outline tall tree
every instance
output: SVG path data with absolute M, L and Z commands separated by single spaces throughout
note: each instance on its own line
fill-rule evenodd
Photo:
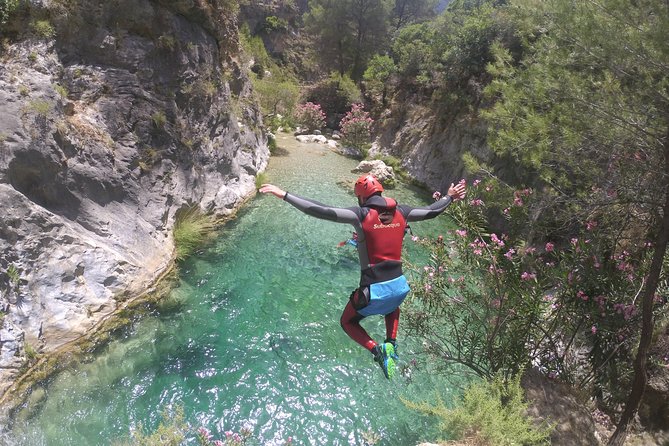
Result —
M 395 31 L 409 24 L 419 22 L 434 17 L 438 0 L 395 0 L 395 5 L 392 11 L 392 21 Z
M 612 233 L 612 249 L 621 249 L 652 240 L 653 254 L 648 257 L 640 300 L 642 316 L 630 393 L 610 445 L 622 445 L 628 426 L 638 409 L 647 381 L 647 361 L 654 326 L 653 317 L 654 298 L 661 279 L 667 273 L 662 267 L 667 255 L 667 241 L 669 237 L 669 38 L 669 4 L 664 0 L 511 0 L 509 5 L 524 26 L 527 53 L 521 64 L 516 66 L 509 53 L 500 52 L 498 62 L 492 70 L 495 78 L 490 89 L 500 99 L 488 116 L 493 125 L 490 142 L 495 149 L 513 157 L 524 166 L 539 174 L 554 196 L 551 212 L 561 219 L 578 219 L 597 213 L 617 232 Z
M 306 24 L 311 33 L 316 37 L 323 66 L 328 69 L 336 69 L 341 75 L 348 74 L 356 81 L 361 80 L 368 61 L 375 54 L 382 51 L 389 41 L 388 28 L 389 17 L 392 7 L 391 0 L 314 0 L 311 5 L 311 10 L 307 15 L 305 19 Z

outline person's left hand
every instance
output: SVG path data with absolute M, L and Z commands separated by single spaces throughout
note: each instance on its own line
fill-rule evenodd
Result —
M 285 198 L 286 192 L 278 187 L 274 185 L 270 184 L 263 184 L 258 191 L 264 194 L 270 193 L 281 199 Z
M 448 195 L 454 200 L 452 201 L 460 200 L 464 199 L 466 195 L 466 188 L 465 184 L 461 180 L 457 185 L 451 184 L 448 190 Z

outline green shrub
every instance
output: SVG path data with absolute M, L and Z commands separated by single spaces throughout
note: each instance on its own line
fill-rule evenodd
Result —
M 37 100 L 31 101 L 28 105 L 28 109 L 33 111 L 38 115 L 43 116 L 47 116 L 52 109 L 52 105 L 50 102 L 43 100 Z
M 317 84 L 307 92 L 304 98 L 304 102 L 319 103 L 328 118 L 327 127 L 336 128 L 339 123 L 354 103 L 360 103 L 362 100 L 361 92 L 354 82 L 348 75 L 341 75 L 338 73 L 332 73 L 329 78 L 322 81 Z
M 458 438 L 470 438 L 475 440 L 475 444 L 495 446 L 534 445 L 550 445 L 549 437 L 553 427 L 544 425 L 536 427 L 526 413 L 527 405 L 523 400 L 523 390 L 520 385 L 520 376 L 516 377 L 505 383 L 500 377 L 489 381 L 475 382 L 468 387 L 458 405 L 449 410 L 439 398 L 436 404 L 410 402 L 403 399 L 404 404 L 410 408 L 422 413 L 436 416 L 442 421 L 440 425 L 444 432 Z
M 64 99 L 68 97 L 68 93 L 67 89 L 64 86 L 57 84 L 55 85 L 54 86 L 54 90 Z
M 256 189 L 258 189 L 264 184 L 268 182 L 267 177 L 268 176 L 264 173 L 259 173 L 256 177 L 255 181 Z
M 0 25 L 5 24 L 8 20 L 10 16 L 18 6 L 20 0 L 0 0 Z
M 270 154 L 275 154 L 278 148 L 278 146 L 276 140 L 274 136 L 270 134 L 269 136 L 268 134 L 268 147 Z
M 215 229 L 215 221 L 213 216 L 205 214 L 200 210 L 198 206 L 192 206 L 177 212 L 173 233 L 176 250 L 176 260 L 181 261 L 188 257 L 199 247 L 205 242 L 208 237 Z
M 15 285 L 19 283 L 20 278 L 20 274 L 18 270 L 14 264 L 10 264 L 7 269 L 6 273 L 11 283 Z
M 154 113 L 153 113 L 151 117 L 152 120 L 156 128 L 162 128 L 166 125 L 167 119 L 165 115 L 162 111 L 158 111 Z
M 262 27 L 264 31 L 269 32 L 277 31 L 280 32 L 286 31 L 288 28 L 288 22 L 284 19 L 274 16 L 267 16 Z
M 55 29 L 48 20 L 36 20 L 32 22 L 32 29 L 36 35 L 46 39 L 50 39 L 55 37 L 56 33 Z
M 183 408 L 179 406 L 175 410 L 171 415 L 166 409 L 162 414 L 163 420 L 158 427 L 153 433 L 145 433 L 142 425 L 140 424 L 137 429 L 133 430 L 131 434 L 131 441 L 126 441 L 114 442 L 113 446 L 178 446 L 182 445 L 190 428 L 184 418 Z

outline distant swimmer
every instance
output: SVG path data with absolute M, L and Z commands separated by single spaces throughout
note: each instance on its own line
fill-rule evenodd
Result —
M 447 194 L 427 207 L 414 207 L 398 204 L 394 199 L 383 197 L 383 186 L 372 174 L 366 174 L 357 179 L 354 190 L 359 206 L 344 208 L 333 207 L 289 193 L 272 184 L 263 184 L 259 191 L 282 199 L 310 216 L 335 222 L 351 224 L 355 231 L 354 236 L 340 245 L 351 244 L 357 247 L 361 271 L 359 287 L 352 292 L 341 316 L 341 326 L 348 336 L 372 353 L 375 361 L 380 365 L 386 378 L 391 379 L 395 374 L 398 346 L 396 338 L 399 324 L 400 306 L 410 290 L 402 269 L 401 255 L 403 240 L 409 222 L 425 220 L 439 216 L 453 201 L 464 199 L 466 192 L 464 182 L 449 187 Z M 380 345 L 373 340 L 360 324 L 361 319 L 371 315 L 385 315 L 386 338 Z

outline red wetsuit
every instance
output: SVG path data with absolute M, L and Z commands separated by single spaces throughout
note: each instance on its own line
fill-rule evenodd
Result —
M 403 275 L 401 257 L 403 239 L 408 222 L 433 218 L 442 213 L 452 201 L 448 195 L 427 207 L 414 207 L 397 204 L 395 200 L 377 195 L 372 195 L 360 206 L 345 208 L 332 207 L 309 199 L 286 193 L 284 200 L 308 215 L 336 222 L 352 224 L 357 234 L 357 246 L 361 271 L 360 286 L 352 293 L 341 317 L 342 328 L 356 342 L 371 351 L 377 344 L 359 324 L 360 320 L 371 314 L 381 314 L 385 316 L 387 339 L 396 339 L 400 311 L 399 304 L 409 290 Z M 392 302 L 389 307 L 375 301 L 370 304 L 370 300 L 373 289 L 387 285 L 391 285 L 389 296 Z M 397 282 L 401 284 L 404 290 L 402 296 L 392 296 Z

